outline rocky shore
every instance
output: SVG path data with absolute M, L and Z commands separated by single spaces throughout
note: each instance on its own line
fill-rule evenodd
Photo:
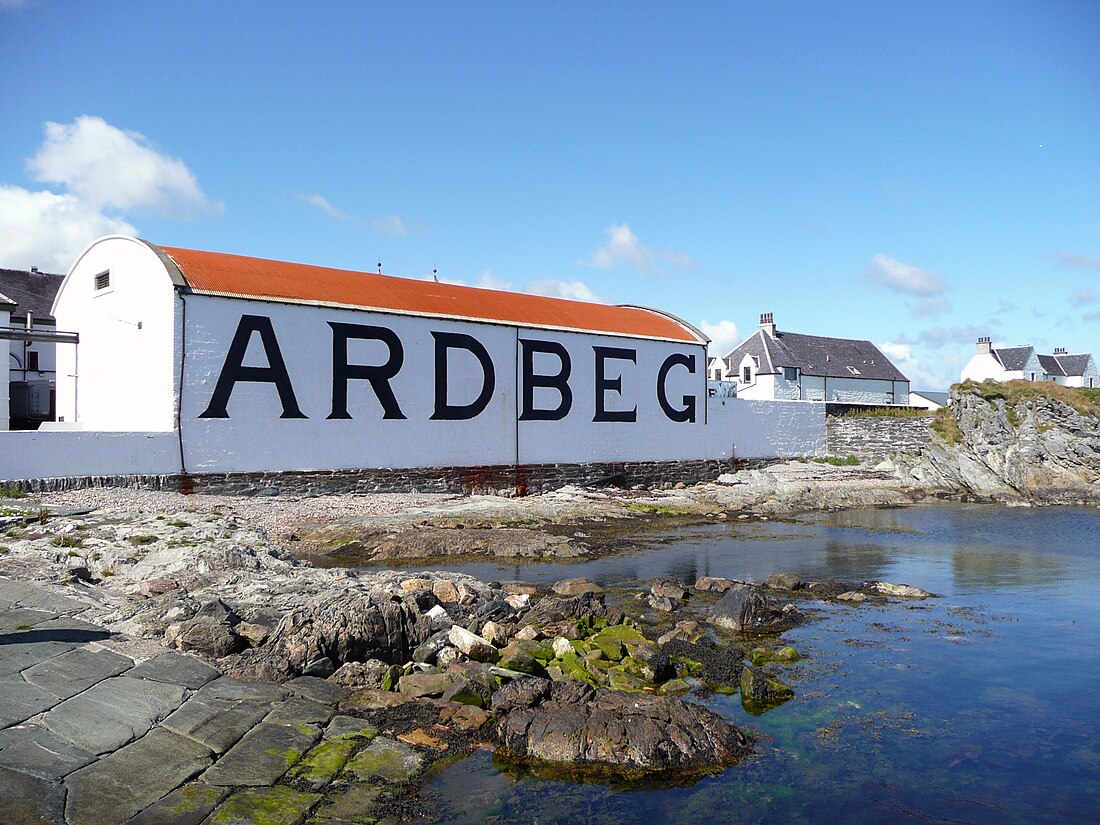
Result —
M 23 796 L 38 800 L 24 820 L 90 822 L 232 822 L 273 821 L 351 822 L 364 815 L 401 817 L 418 813 L 415 788 L 432 763 L 485 744 L 531 769 L 584 780 L 685 781 L 723 770 L 752 752 L 753 737 L 691 699 L 692 695 L 740 692 L 745 709 L 759 713 L 792 697 L 781 670 L 799 657 L 780 637 L 824 599 L 846 602 L 927 596 L 919 591 L 890 591 L 875 583 L 804 583 L 793 573 L 762 584 L 705 578 L 691 584 L 662 579 L 625 593 L 584 579 L 560 581 L 548 588 L 521 582 L 487 582 L 455 573 L 374 571 L 315 565 L 290 550 L 324 545 L 324 511 L 356 512 L 338 526 L 411 537 L 427 526 L 449 538 L 477 529 L 501 538 L 476 542 L 476 553 L 494 554 L 519 528 L 569 542 L 570 555 L 606 552 L 607 546 L 554 532 L 554 524 L 644 524 L 645 520 L 767 518 L 805 506 L 817 484 L 836 502 L 896 504 L 914 500 L 879 472 L 794 463 L 774 472 L 755 471 L 717 483 L 664 491 L 565 490 L 528 500 L 482 499 L 387 501 L 285 501 L 263 521 L 248 512 L 269 502 L 176 497 L 171 494 L 100 490 L 5 502 L 0 547 L 0 582 L 43 594 L 1 601 L 0 660 L 11 696 L 42 690 L 37 670 L 64 653 L 70 669 L 97 663 L 74 695 L 16 703 L 0 724 L 0 766 Z M 126 772 L 159 749 L 183 753 L 181 772 L 154 778 L 124 805 Z M 89 743 L 85 732 L 61 722 L 118 702 L 143 709 L 109 723 L 119 732 L 109 741 Z M 94 634 L 24 657 L 59 615 Z M 73 749 L 74 759 L 53 770 L 25 776 L 20 765 L 28 748 Z M 202 811 L 199 818 L 171 818 L 180 806 Z M 184 671 L 202 667 L 203 680 L 189 682 Z M 65 611 L 37 609 L 59 599 Z

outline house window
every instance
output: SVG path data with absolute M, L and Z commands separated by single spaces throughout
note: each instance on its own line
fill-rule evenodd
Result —
M 745 366 L 743 369 L 743 383 L 751 383 L 751 367 Z
M 1030 380 L 1035 382 L 1036 378 L 1036 374 L 1037 373 L 1034 372 L 1030 373 Z
M 847 369 L 851 374 L 856 375 L 861 375 L 860 371 L 856 368 L 851 366 L 847 366 Z
M 721 380 L 721 369 L 715 369 L 713 375 L 713 380 L 717 381 Z
M 793 382 L 798 380 L 798 368 L 786 367 L 782 369 L 784 373 L 784 378 L 786 381 Z
M 110 286 L 110 275 L 109 271 L 105 271 L 96 275 L 94 281 L 94 287 L 95 291 L 100 291 L 106 289 Z
M 26 369 L 29 371 L 40 371 L 39 362 L 39 353 L 35 351 L 28 351 L 27 356 L 27 364 Z

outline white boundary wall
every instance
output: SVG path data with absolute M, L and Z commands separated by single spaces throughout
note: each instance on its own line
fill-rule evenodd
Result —
M 804 402 L 710 398 L 707 432 L 707 448 L 712 458 L 729 457 L 731 448 L 733 457 L 739 459 L 787 458 L 825 455 L 827 450 L 825 404 L 816 402 Z
M 179 471 L 178 438 L 173 431 L 148 433 L 59 431 L 0 431 L 0 479 L 11 480 L 87 476 L 172 474 Z

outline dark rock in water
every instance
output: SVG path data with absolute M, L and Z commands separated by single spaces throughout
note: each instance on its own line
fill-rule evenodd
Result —
M 743 707 L 751 713 L 759 713 L 783 703 L 794 697 L 794 692 L 792 688 L 773 675 L 761 668 L 746 666 L 742 671 L 740 684 Z
M 242 678 L 278 679 L 301 674 L 310 663 L 328 657 L 335 668 L 346 662 L 376 659 L 391 663 L 406 663 L 413 651 L 432 635 L 431 620 L 408 603 L 397 601 L 376 601 L 367 594 L 333 592 L 285 615 L 264 647 L 245 651 L 233 662 L 224 663 L 229 672 Z
M 791 572 L 784 572 L 773 575 L 767 579 L 766 585 L 771 588 L 791 591 L 800 589 L 805 586 L 805 582 L 797 575 Z
M 649 606 L 654 609 L 663 612 L 671 612 L 678 607 L 678 602 L 674 599 L 664 596 L 660 596 L 650 595 L 647 600 Z
M 562 596 L 574 596 L 586 593 L 602 593 L 606 589 L 590 579 L 583 577 L 574 578 L 564 579 L 554 583 L 551 588 L 554 592 Z
M 706 639 L 700 639 L 694 643 L 683 639 L 673 639 L 666 643 L 662 649 L 674 664 L 679 664 L 709 687 L 714 689 L 735 688 L 739 683 L 744 665 L 744 653 L 739 647 L 721 647 Z
M 704 592 L 725 592 L 734 586 L 741 583 L 737 581 L 725 578 L 705 576 L 697 580 L 694 586 L 697 591 Z
M 800 612 L 785 611 L 761 593 L 759 589 L 753 585 L 741 584 L 730 588 L 711 608 L 710 622 L 724 629 L 741 632 L 780 632 L 793 626 L 802 617 Z
M 508 756 L 571 767 L 592 768 L 630 775 L 667 772 L 708 773 L 729 765 L 749 752 L 752 743 L 745 734 L 708 709 L 672 697 L 618 692 L 570 681 L 555 682 L 529 676 L 515 681 L 493 694 L 492 709 L 498 721 L 498 743 Z
M 651 595 L 658 598 L 666 598 L 674 600 L 683 600 L 689 595 L 689 591 L 679 580 L 671 578 L 655 580 L 651 586 Z

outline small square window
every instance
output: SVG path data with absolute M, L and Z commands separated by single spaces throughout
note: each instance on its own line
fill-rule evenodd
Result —
M 798 368 L 785 367 L 784 369 L 783 367 L 784 377 L 785 380 L 791 382 L 797 381 L 798 377 Z
M 94 281 L 94 287 L 95 291 L 100 291 L 106 289 L 110 286 L 110 275 L 109 270 L 96 275 Z

